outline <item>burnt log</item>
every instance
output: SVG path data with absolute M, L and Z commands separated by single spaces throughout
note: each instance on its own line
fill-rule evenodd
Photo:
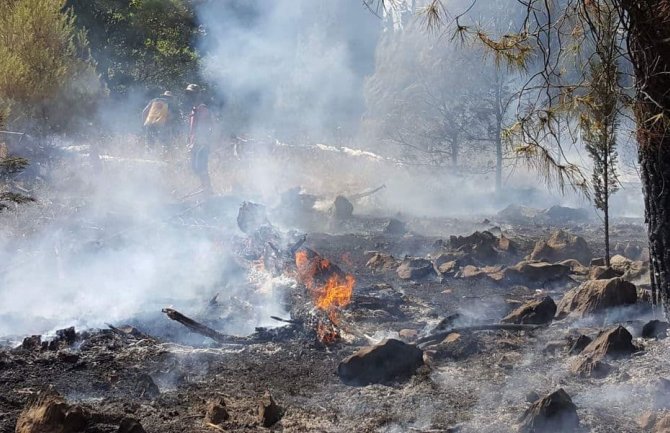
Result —
M 194 320 L 171 308 L 165 308 L 161 310 L 172 320 L 179 322 L 193 332 L 209 338 L 221 344 L 240 344 L 249 343 L 249 341 L 243 338 L 226 335 L 210 328 Z

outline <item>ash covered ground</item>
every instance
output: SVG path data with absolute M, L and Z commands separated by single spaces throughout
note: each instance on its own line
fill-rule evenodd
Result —
M 2 281 L 15 290 L 3 292 L 3 345 L 0 350 L 0 431 L 148 432 L 507 432 L 507 431 L 663 432 L 670 385 L 658 378 L 670 376 L 664 322 L 649 322 L 661 315 L 650 302 L 645 230 L 641 218 L 617 218 L 611 227 L 614 253 L 611 270 L 598 261 L 604 251 L 600 223 L 586 211 L 558 206 L 541 209 L 511 204 L 499 211 L 459 217 L 415 216 L 411 212 L 384 211 L 371 205 L 394 188 L 393 182 L 376 192 L 372 182 L 334 198 L 342 184 L 286 190 L 264 207 L 250 204 L 240 190 L 204 199 L 180 183 L 178 163 L 170 168 L 173 182 L 158 189 L 167 191 L 168 202 L 160 194 L 131 202 L 124 186 L 140 181 L 151 191 L 154 173 L 166 174 L 161 164 L 135 178 L 136 168 L 116 170 L 114 158 L 102 159 L 108 173 L 103 184 L 84 183 L 77 197 L 63 196 L 28 211 L 34 218 L 29 232 L 16 217 L 13 227 L 28 238 L 13 237 L 3 250 L 13 252 Z M 331 278 L 355 279 L 351 292 L 335 294 L 328 292 Z M 164 307 L 194 321 L 190 328 L 161 312 Z M 61 229 L 59 238 L 38 236 L 57 220 Z M 291 175 L 276 187 L 280 190 L 295 180 Z M 61 205 L 68 218 L 52 214 Z M 338 282 L 333 287 L 342 292 L 347 284 Z

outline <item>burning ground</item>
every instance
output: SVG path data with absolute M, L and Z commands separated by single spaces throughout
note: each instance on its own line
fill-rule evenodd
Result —
M 613 228 L 616 257 L 610 270 L 599 265 L 601 252 L 599 227 L 577 211 L 557 207 L 544 211 L 512 206 L 485 219 L 384 217 L 352 212 L 359 196 L 334 200 L 327 206 L 314 206 L 321 198 L 294 191 L 270 207 L 217 198 L 207 202 L 189 201 L 169 224 L 135 223 L 149 247 L 178 229 L 192 231 L 184 250 L 215 257 L 223 276 L 219 279 L 194 274 L 200 289 L 155 291 L 152 302 L 143 301 L 124 321 L 62 330 L 24 338 L 10 338 L 0 352 L 0 431 L 146 432 L 218 431 L 431 432 L 578 431 L 611 432 L 665 431 L 664 409 L 670 405 L 670 386 L 656 378 L 670 376 L 664 322 L 650 322 L 655 310 L 647 301 L 648 274 L 641 221 L 618 221 Z M 110 248 L 121 249 L 135 236 L 123 231 L 111 244 L 97 246 L 101 255 Z M 329 230 L 314 230 L 317 220 Z

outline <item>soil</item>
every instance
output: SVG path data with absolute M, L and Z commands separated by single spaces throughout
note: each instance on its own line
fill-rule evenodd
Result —
M 563 293 L 579 284 L 575 279 L 531 287 L 496 283 L 488 280 L 431 275 L 417 281 L 400 280 L 393 270 L 376 273 L 365 265 L 374 250 L 402 259 L 405 255 L 435 258 L 451 235 L 467 235 L 476 230 L 492 229 L 496 225 L 467 220 L 406 218 L 408 235 L 386 235 L 377 230 L 385 218 L 357 217 L 327 233 L 309 231 L 305 245 L 337 264 L 344 272 L 354 275 L 357 280 L 352 303 L 339 314 L 340 341 L 328 347 L 318 341 L 305 323 L 260 331 L 239 344 L 219 345 L 204 337 L 194 336 L 157 311 L 132 323 L 140 333 L 127 334 L 109 329 L 79 330 L 75 344 L 55 350 L 29 350 L 9 344 L 0 349 L 0 433 L 13 432 L 19 415 L 33 394 L 49 386 L 60 393 L 70 404 L 79 404 L 98 416 L 87 428 L 86 432 L 116 432 L 123 417 L 137 418 L 147 432 L 337 432 L 516 432 L 519 418 L 531 404 L 526 395 L 545 396 L 562 387 L 574 401 L 584 432 L 641 432 L 636 419 L 652 406 L 653 385 L 659 376 L 670 376 L 670 345 L 666 340 L 640 339 L 641 326 L 653 315 L 650 307 L 640 301 L 635 309 L 611 312 L 598 324 L 585 321 L 559 321 L 533 331 L 476 331 L 463 336 L 476 342 L 475 351 L 465 351 L 462 357 L 435 357 L 435 349 L 425 349 L 426 366 L 421 368 L 407 381 L 358 387 L 344 385 L 336 374 L 338 363 L 364 345 L 374 343 L 408 328 L 425 335 L 445 318 L 458 313 L 454 326 L 496 322 L 527 300 L 550 296 L 558 303 Z M 567 354 L 572 342 L 581 334 L 595 337 L 601 328 L 619 322 L 629 329 L 641 351 L 612 363 L 614 370 L 603 379 L 583 379 L 569 371 L 574 356 Z M 519 245 L 518 260 L 531 251 L 535 241 L 559 227 L 585 238 L 597 257 L 603 251 L 599 225 L 585 223 L 571 226 L 499 225 L 507 237 Z M 619 221 L 613 225 L 613 242 L 646 244 L 642 221 Z M 263 427 L 257 409 L 267 390 L 284 412 L 280 421 L 269 428 Z M 222 398 L 230 416 L 217 427 L 204 423 L 207 403 Z M 286 297 L 292 311 L 310 311 L 309 300 L 304 287 L 296 285 Z M 195 309 L 194 305 L 173 306 L 187 315 Z

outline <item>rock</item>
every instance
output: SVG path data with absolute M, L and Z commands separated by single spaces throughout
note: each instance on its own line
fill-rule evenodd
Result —
M 457 261 L 453 260 L 455 261 L 451 261 L 445 262 L 435 268 L 436 272 L 440 274 L 441 275 L 450 275 L 455 273 L 458 267 Z
M 117 433 L 146 433 L 143 427 L 138 420 L 132 418 L 126 417 L 120 423 Z
M 670 327 L 670 323 L 657 320 L 651 320 L 643 326 L 642 331 L 642 338 L 648 338 L 663 339 L 668 337 L 667 332 Z
M 598 336 L 583 350 L 582 354 L 599 358 L 603 358 L 607 357 L 616 359 L 622 357 L 627 356 L 639 350 L 632 342 L 632 335 L 623 326 L 619 325 L 600 332 Z
M 592 258 L 590 264 L 591 267 L 600 266 L 604 266 L 606 265 L 605 258 Z
M 581 264 L 580 262 L 574 259 L 570 259 L 559 262 L 558 264 L 570 267 L 570 272 L 573 274 L 585 276 L 589 274 L 590 268 Z
M 367 261 L 366 266 L 376 272 L 389 271 L 397 269 L 399 265 L 399 261 L 391 255 L 377 252 Z
M 575 432 L 579 427 L 579 418 L 575 406 L 570 397 L 563 389 L 559 389 L 532 404 L 525 412 L 520 420 L 519 433 L 544 433 Z
M 567 292 L 558 304 L 556 317 L 560 319 L 569 316 L 582 317 L 603 311 L 608 308 L 635 304 L 637 300 L 637 291 L 635 285 L 620 278 L 614 278 L 607 280 L 590 280 L 585 282 L 578 287 Z
M 572 372 L 582 377 L 597 379 L 606 377 L 612 369 L 611 365 L 603 361 L 589 357 L 580 358 L 580 359 L 572 364 L 571 369 Z
M 650 411 L 646 411 L 637 420 L 638 426 L 645 431 L 648 431 L 652 429 L 656 423 L 657 417 L 655 413 Z
M 22 342 L 21 348 L 30 351 L 34 351 L 41 350 L 42 346 L 42 341 L 40 335 L 32 335 L 34 336 L 25 337 Z
M 56 333 L 57 338 L 62 341 L 71 346 L 76 342 L 77 336 L 74 325 L 71 327 L 57 330 Z
M 602 266 L 592 266 L 589 272 L 588 278 L 591 280 L 600 280 L 616 278 L 622 276 L 622 274 L 616 271 L 610 267 Z
M 607 359 L 616 359 L 627 356 L 639 350 L 632 342 L 632 336 L 623 326 L 616 326 L 601 332 L 598 337 L 585 347 L 580 356 L 573 364 L 571 370 L 583 377 L 592 377 L 596 378 L 603 377 L 608 374 L 610 370 L 610 366 L 604 362 Z
M 572 344 L 568 352 L 571 355 L 577 355 L 581 353 L 592 341 L 590 337 L 584 335 L 580 335 Z
M 556 263 L 554 264 L 543 262 L 536 262 L 522 261 L 516 265 L 505 269 L 504 273 L 504 277 L 507 281 L 515 283 L 534 282 L 544 283 L 562 279 L 568 277 L 570 273 L 570 269 L 568 266 Z
M 622 278 L 629 280 L 633 280 L 641 278 L 649 273 L 649 268 L 648 263 L 640 261 L 632 261 L 621 255 L 615 255 L 610 260 L 610 264 L 613 269 L 622 275 Z
M 265 427 L 270 427 L 280 421 L 283 415 L 283 410 L 274 400 L 270 392 L 266 391 L 259 403 L 258 410 L 258 414 L 259 422 Z
M 330 212 L 333 217 L 337 220 L 347 220 L 351 218 L 353 214 L 354 208 L 353 204 L 344 196 L 337 196 L 334 201 L 333 205 Z
M 551 297 L 547 296 L 540 300 L 534 300 L 527 302 L 513 311 L 500 321 L 504 323 L 527 324 L 546 324 L 551 323 L 556 312 L 557 306 Z
M 405 223 L 396 219 L 392 218 L 383 224 L 382 229 L 382 233 L 389 235 L 401 236 L 407 234 L 407 228 Z
M 243 233 L 250 235 L 258 230 L 260 227 L 269 223 L 267 219 L 266 210 L 265 206 L 250 202 L 244 201 L 238 212 L 237 221 L 238 226 Z
M 513 253 L 517 251 L 518 247 L 511 239 L 507 238 L 504 234 L 500 234 L 500 235 L 497 242 L 497 248 L 502 251 Z
M 420 258 L 405 258 L 397 269 L 397 274 L 399 278 L 407 280 L 421 279 L 429 275 L 434 271 L 432 262 L 426 259 Z
M 227 410 L 225 402 L 223 398 L 218 398 L 208 402 L 206 406 L 205 422 L 211 424 L 218 425 L 224 422 L 230 418 L 230 416 Z
M 578 208 L 573 208 L 555 205 L 544 211 L 542 215 L 548 223 L 555 224 L 575 223 L 584 222 L 590 218 L 587 210 Z
M 398 332 L 399 336 L 402 340 L 410 342 L 416 340 L 418 336 L 418 331 L 414 329 L 403 329 Z
M 481 351 L 479 343 L 473 335 L 467 334 L 451 333 L 439 344 L 435 348 L 435 359 L 442 359 L 463 360 Z
M 497 217 L 496 219 L 514 224 L 527 224 L 532 223 L 535 218 L 543 212 L 538 209 L 512 204 L 497 213 Z
M 651 433 L 670 433 L 670 415 L 665 414 L 667 415 L 665 415 L 659 419 L 657 418 L 655 422 L 651 431 Z
M 52 390 L 46 390 L 33 397 L 19 416 L 16 424 L 15 433 L 68 433 L 83 432 L 88 424 L 90 417 L 88 413 L 82 408 L 78 406 L 70 406 L 61 395 Z
M 460 252 L 462 252 L 470 256 L 474 259 L 480 262 L 485 263 L 495 262 L 498 257 L 498 253 L 496 249 L 500 240 L 493 235 L 493 234 L 487 231 L 480 232 L 478 231 L 468 236 L 450 236 L 450 246 Z
M 403 379 L 409 377 L 420 367 L 424 365 L 423 356 L 423 351 L 415 346 L 407 344 L 395 339 L 387 339 L 376 345 L 363 348 L 345 359 L 339 364 L 337 372 L 341 380 L 347 384 L 361 386 L 378 383 L 386 383 L 396 379 Z
M 529 258 L 535 261 L 542 261 L 554 263 L 569 259 L 575 259 L 584 264 L 589 263 L 592 257 L 592 253 L 586 241 L 582 238 L 562 230 L 554 232 L 547 240 L 541 240 L 537 242 Z

